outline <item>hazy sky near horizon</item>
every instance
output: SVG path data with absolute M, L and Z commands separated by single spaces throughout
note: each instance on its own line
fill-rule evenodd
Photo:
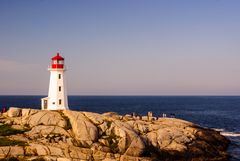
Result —
M 51 57 L 59 51 L 65 58 L 68 69 L 67 76 L 68 94 L 85 95 L 240 95 L 240 0 L 84 0 L 73 0 L 69 1 L 61 0 L 0 0 L 0 95 L 11 94 L 15 95 L 24 94 L 48 95 L 49 72 L 47 70 Z

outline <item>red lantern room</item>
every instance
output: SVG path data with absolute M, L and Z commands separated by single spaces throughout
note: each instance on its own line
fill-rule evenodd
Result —
M 59 55 L 59 53 L 57 53 L 57 55 L 52 58 L 52 69 L 63 69 L 64 67 L 64 58 Z

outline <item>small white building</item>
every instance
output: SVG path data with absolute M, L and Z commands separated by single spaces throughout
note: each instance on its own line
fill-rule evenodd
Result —
M 42 110 L 62 110 L 69 109 L 68 105 L 68 101 L 66 87 L 65 83 L 66 79 L 64 74 L 66 70 L 66 68 L 64 62 L 64 58 L 59 55 L 59 53 L 57 53 L 57 55 L 52 58 L 51 65 L 48 70 L 50 71 L 50 81 L 49 86 L 48 97 L 42 98 L 41 100 L 41 104 Z

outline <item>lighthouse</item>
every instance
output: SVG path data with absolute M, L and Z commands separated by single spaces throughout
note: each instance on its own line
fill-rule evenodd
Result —
M 62 110 L 69 109 L 68 107 L 68 103 L 66 87 L 65 82 L 65 74 L 66 68 L 64 62 L 64 58 L 57 53 L 57 55 L 51 58 L 51 64 L 48 70 L 50 71 L 50 79 L 49 86 L 48 97 L 42 98 L 41 100 L 41 104 L 42 110 Z

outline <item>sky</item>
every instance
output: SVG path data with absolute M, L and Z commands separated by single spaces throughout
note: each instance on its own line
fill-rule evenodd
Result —
M 67 90 L 69 95 L 240 95 L 240 0 L 234 0 L 102 0 L 22 0 L 0 0 L 0 95 L 47 95 L 50 74 L 47 70 L 51 58 L 58 52 L 64 56 L 66 61 Z

